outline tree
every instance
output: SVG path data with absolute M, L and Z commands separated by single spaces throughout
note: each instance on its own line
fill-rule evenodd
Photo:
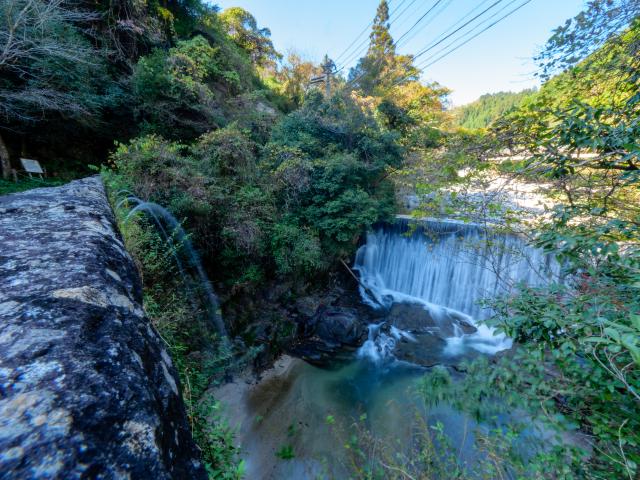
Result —
M 373 23 L 369 47 L 367 53 L 349 73 L 349 81 L 366 95 L 383 95 L 391 88 L 399 84 L 417 80 L 418 71 L 412 64 L 412 57 L 396 55 L 395 44 L 389 31 L 389 10 L 387 0 L 382 0 L 379 5 Z
M 267 28 L 259 28 L 256 19 L 247 11 L 239 7 L 235 7 L 225 10 L 220 14 L 220 18 L 228 34 L 238 46 L 245 50 L 250 57 L 254 65 L 261 67 L 274 67 L 276 61 L 282 57 L 275 49 L 270 38 L 272 32 Z
M 193 137 L 221 124 L 223 120 L 220 103 L 209 85 L 215 80 L 224 81 L 220 58 L 217 50 L 213 47 L 200 35 L 190 40 L 178 42 L 177 46 L 168 51 L 157 49 L 151 55 L 141 58 L 136 67 L 132 78 L 133 90 L 136 97 L 140 102 L 140 114 L 146 130 L 164 133 L 174 138 L 184 138 Z M 237 83 L 239 79 L 229 76 L 228 83 Z
M 536 59 L 542 68 L 540 74 L 543 78 L 547 79 L 555 73 L 561 72 L 584 60 L 592 53 L 602 47 L 604 43 L 612 41 L 612 36 L 629 26 L 640 14 L 640 3 L 636 0 L 590 0 L 584 10 L 572 19 L 568 19 L 563 26 L 558 27 Z
M 501 365 L 500 377 L 508 378 L 517 367 L 516 383 L 508 387 L 518 392 L 523 403 L 543 402 L 546 412 L 555 411 L 558 419 L 568 418 L 590 434 L 590 453 L 576 456 L 587 478 L 640 478 L 640 422 L 640 329 L 638 288 L 640 284 L 640 143 L 640 106 L 639 11 L 623 31 L 606 9 L 612 5 L 637 6 L 637 2 L 590 2 L 591 10 L 580 14 L 576 24 L 570 23 L 551 39 L 542 64 L 571 65 L 563 73 L 546 83 L 534 99 L 496 124 L 493 130 L 499 152 L 508 146 L 526 157 L 518 173 L 545 182 L 545 190 L 555 201 L 555 207 L 537 222 L 535 245 L 556 256 L 561 263 L 567 279 L 542 288 L 523 288 L 518 294 L 498 300 L 493 306 L 497 313 L 492 322 L 522 345 L 515 366 Z M 607 38 L 602 47 L 578 62 L 589 39 Z
M 42 122 L 54 115 L 86 123 L 96 121 L 102 108 L 117 101 L 121 93 L 117 88 L 104 88 L 109 79 L 102 51 L 95 48 L 79 31 L 78 25 L 97 20 L 96 14 L 68 8 L 63 0 L 6 0 L 0 7 L 0 127 L 11 124 L 14 131 L 20 126 Z M 6 153 L 7 149 L 0 136 L 3 177 L 8 177 L 10 167 Z
M 210 35 L 206 38 L 200 34 L 188 40 L 177 41 L 176 46 L 167 50 L 157 49 L 151 54 L 141 58 L 135 68 L 132 78 L 133 92 L 138 102 L 138 112 L 144 131 L 162 134 L 173 139 L 192 139 L 208 130 L 226 125 L 232 116 L 239 113 L 243 107 L 233 103 L 234 97 L 253 89 L 256 82 L 256 74 L 248 59 L 238 52 L 238 47 L 227 38 Z
M 439 129 L 445 119 L 445 104 L 449 90 L 436 83 L 424 85 L 416 81 L 412 81 L 394 86 L 382 100 L 377 109 L 382 115 L 382 121 L 389 128 L 399 131 L 402 135 L 405 142 L 416 140 L 419 144 L 422 139 L 416 138 L 416 134 L 424 133 L 425 129 L 430 130 Z
M 386 55 L 395 55 L 395 46 L 389 31 L 389 9 L 387 0 L 382 0 L 379 5 L 373 22 L 372 31 L 370 35 L 370 44 L 368 54 L 383 58 Z
M 294 52 L 289 52 L 284 63 L 275 76 L 278 83 L 278 90 L 292 103 L 294 108 L 301 106 L 303 102 L 308 83 L 311 78 L 322 74 L 322 67 L 309 61 L 305 61 L 300 55 Z

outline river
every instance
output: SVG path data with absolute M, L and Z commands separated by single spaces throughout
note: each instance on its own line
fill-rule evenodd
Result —
M 479 427 L 471 418 L 445 404 L 427 408 L 417 388 L 419 381 L 429 369 L 406 361 L 401 357 L 399 345 L 416 343 L 413 348 L 432 348 L 433 342 L 421 343 L 420 336 L 433 334 L 381 323 L 369 325 L 369 337 L 350 362 L 333 369 L 321 369 L 289 356 L 284 356 L 258 380 L 248 376 L 214 389 L 214 395 L 222 403 L 231 426 L 237 429 L 237 438 L 247 470 L 247 479 L 274 479 L 346 478 L 353 469 L 354 449 L 345 447 L 356 434 L 361 440 L 371 434 L 385 444 L 397 442 L 400 453 L 414 437 L 417 423 L 426 426 L 427 432 L 440 423 L 459 464 L 472 465 L 477 459 L 473 432 Z M 540 285 L 559 273 L 559 268 L 549 256 L 529 247 L 519 237 L 492 234 L 478 226 L 449 222 L 423 222 L 416 230 L 405 220 L 395 224 L 381 226 L 369 233 L 354 262 L 362 283 L 362 301 L 377 307 L 409 302 L 424 309 L 442 325 L 462 321 L 473 323 L 490 315 L 492 311 L 479 305 L 480 299 L 507 293 L 519 283 Z M 430 352 L 431 363 L 447 365 L 455 377 L 455 364 L 482 355 L 490 356 L 511 347 L 511 340 L 481 324 L 468 334 L 455 327 L 444 339 L 443 348 Z

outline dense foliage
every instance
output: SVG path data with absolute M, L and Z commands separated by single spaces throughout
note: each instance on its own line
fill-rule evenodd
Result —
M 127 145 L 121 145 L 113 157 L 116 167 L 138 195 L 166 206 L 192 229 L 206 259 L 223 266 L 224 275 L 220 279 L 232 282 L 243 282 L 263 278 L 265 274 L 310 274 L 329 267 L 334 259 L 351 254 L 358 237 L 367 226 L 393 213 L 393 190 L 385 179 L 387 167 L 399 164 L 403 153 L 393 133 L 382 131 L 371 115 L 348 97 L 338 97 L 326 102 L 321 95 L 316 95 L 299 110 L 283 118 L 276 126 L 265 144 L 260 146 L 257 138 L 237 123 L 207 133 L 191 146 L 174 143 L 157 136 L 142 137 Z M 265 112 L 264 122 L 271 122 L 274 116 Z
M 576 36 L 602 35 L 606 29 L 609 41 L 583 61 L 546 83 L 538 94 L 495 124 L 489 141 L 500 151 L 507 149 L 526 158 L 515 171 L 515 175 L 541 183 L 543 191 L 556 202 L 554 209 L 538 219 L 534 244 L 555 255 L 564 267 L 564 280 L 542 288 L 522 288 L 517 293 L 491 302 L 497 314 L 489 322 L 520 342 L 515 359 L 504 359 L 497 365 L 475 371 L 448 399 L 465 398 L 461 404 L 489 406 L 493 394 L 512 409 L 521 407 L 537 415 L 546 427 L 560 432 L 573 424 L 581 433 L 577 450 L 563 444 L 556 475 L 563 478 L 636 478 L 640 473 L 640 395 L 640 332 L 638 294 L 640 276 L 640 212 L 639 139 L 640 29 L 636 19 L 622 32 L 608 26 L 621 24 L 615 22 L 610 11 L 603 7 L 599 15 L 582 16 L 567 43 L 560 43 L 560 31 L 551 41 L 544 56 L 546 60 L 578 51 L 569 46 Z M 628 8 L 617 10 L 626 19 Z M 584 38 L 577 45 L 586 45 Z
M 482 95 L 478 100 L 457 109 L 455 113 L 456 119 L 456 123 L 461 127 L 471 129 L 487 128 L 496 120 L 503 116 L 511 110 L 519 106 L 527 99 L 533 96 L 535 90 L 528 89 L 520 92 L 501 92 Z

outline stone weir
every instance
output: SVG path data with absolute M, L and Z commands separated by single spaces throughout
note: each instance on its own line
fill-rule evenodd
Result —
M 180 389 L 177 372 L 161 339 L 142 310 L 141 283 L 132 259 L 125 249 L 99 177 L 92 177 L 55 188 L 43 188 L 0 198 L 0 478 L 38 479 L 119 478 L 144 479 L 207 478 L 198 449 L 193 441 Z

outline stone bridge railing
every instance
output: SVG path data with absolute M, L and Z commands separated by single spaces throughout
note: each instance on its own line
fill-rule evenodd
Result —
M 132 259 L 125 250 L 99 177 L 93 177 L 56 188 L 44 188 L 0 198 L 0 478 L 45 478 L 49 479 L 104 478 L 162 479 L 169 478 L 207 478 L 188 425 L 176 370 L 166 349 L 143 311 L 140 281 Z

